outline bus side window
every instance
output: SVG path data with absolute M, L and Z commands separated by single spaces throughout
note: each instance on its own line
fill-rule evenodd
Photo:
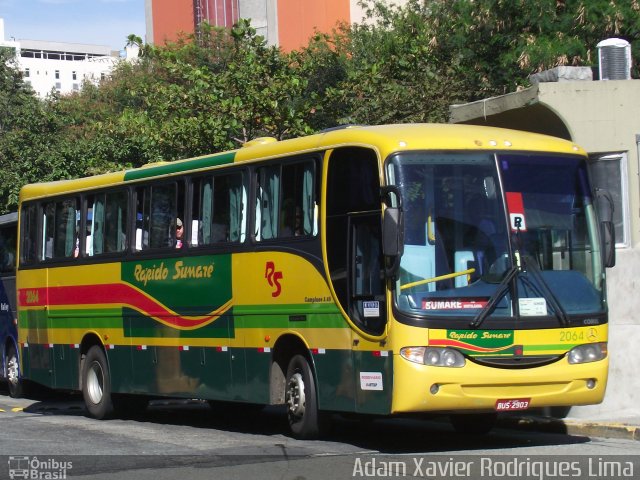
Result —
M 246 190 L 243 180 L 243 172 L 237 172 L 198 179 L 194 181 L 194 196 L 192 205 L 193 219 L 193 228 L 197 230 L 197 238 L 194 233 L 193 238 L 197 245 L 206 245 L 231 242 L 244 242 L 246 230 L 244 223 L 246 216 Z
M 277 238 L 278 234 L 280 210 L 280 184 L 281 178 L 280 165 L 271 165 L 273 166 L 263 167 L 258 169 L 258 183 L 255 232 L 257 240 L 267 240 Z
M 104 193 L 88 197 L 87 206 L 85 240 L 86 255 L 90 256 L 125 251 L 127 243 L 126 231 L 128 206 L 128 195 L 126 191 L 117 191 Z
M 80 217 L 79 202 L 79 198 L 70 198 L 51 202 L 44 205 L 43 220 L 43 235 L 41 260 L 68 258 L 78 256 L 79 243 L 79 224 Z
M 36 261 L 37 241 L 37 205 L 29 205 L 24 207 L 23 207 L 21 215 L 21 226 L 22 230 L 21 235 L 21 262 L 25 264 L 30 264 Z
M 227 186 L 226 196 L 228 197 L 229 206 L 228 211 L 229 211 L 228 240 L 232 242 L 237 242 L 241 243 L 245 241 L 246 233 L 246 223 L 247 214 L 246 210 L 248 205 L 247 200 L 247 192 L 243 174 L 235 174 L 229 176 Z
M 313 161 L 308 160 L 281 165 L 274 165 L 258 169 L 258 182 L 255 231 L 257 241 L 288 237 L 313 235 L 317 233 L 317 204 L 315 186 L 315 166 Z
M 178 214 L 178 201 L 184 202 L 182 197 L 179 201 L 179 191 L 182 195 L 184 191 L 182 181 L 179 190 L 177 182 L 173 182 L 164 184 L 143 186 L 136 189 L 136 226 L 135 251 L 150 249 L 167 248 L 174 248 L 176 239 L 175 230 L 177 218 L 184 218 L 182 208 Z
M 128 195 L 126 191 L 118 191 L 114 192 L 108 192 L 105 196 L 105 240 L 104 245 L 106 253 L 118 252 L 125 251 L 127 244 L 128 203 Z
M 284 165 L 282 169 L 282 204 L 280 217 L 281 221 L 280 237 L 297 236 L 304 236 L 313 234 L 317 229 L 315 225 L 316 207 L 316 202 L 314 188 L 314 163 L 310 161 Z
M 0 228 L 0 275 L 11 275 L 15 274 L 16 258 L 15 256 L 16 252 L 16 223 Z

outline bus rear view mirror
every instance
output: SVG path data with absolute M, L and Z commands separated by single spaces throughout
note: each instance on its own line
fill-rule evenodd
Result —
M 615 244 L 615 229 L 612 221 L 603 221 L 601 224 L 601 233 L 603 253 L 603 263 L 605 268 L 611 268 L 615 266 L 616 259 Z
M 398 270 L 400 262 L 400 258 L 403 253 L 403 214 L 401 209 L 394 207 L 387 207 L 384 212 L 383 221 L 382 244 L 383 253 L 387 259 L 387 265 L 386 272 L 388 276 L 395 276 Z
M 610 192 L 605 189 L 599 188 L 595 188 L 595 197 L 597 213 L 601 221 L 600 226 L 603 255 L 603 264 L 605 268 L 611 268 L 615 266 L 615 230 L 613 222 L 614 206 L 614 202 Z

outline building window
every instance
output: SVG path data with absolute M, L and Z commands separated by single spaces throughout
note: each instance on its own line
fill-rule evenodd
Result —
M 55 70 L 55 78 L 56 80 L 60 79 L 60 72 L 59 70 Z
M 75 80 L 73 81 L 77 80 L 77 73 L 76 71 L 72 71 L 72 80 Z
M 61 84 L 60 82 L 56 82 L 55 84 L 55 88 L 58 93 L 62 92 L 61 91 Z
M 29 78 L 30 76 L 30 70 L 29 68 L 25 68 L 24 72 L 24 76 L 25 78 Z
M 614 205 L 613 220 L 615 227 L 616 247 L 628 247 L 630 244 L 630 222 L 628 186 L 626 180 L 628 178 L 627 153 L 617 153 L 603 154 L 590 154 L 590 163 L 589 168 L 592 179 L 594 189 L 600 188 L 610 192 Z

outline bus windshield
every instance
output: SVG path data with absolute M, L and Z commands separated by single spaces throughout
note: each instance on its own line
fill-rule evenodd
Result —
M 472 318 L 489 307 L 492 317 L 552 317 L 566 323 L 568 317 L 604 312 L 601 256 L 597 224 L 584 158 L 578 157 L 539 154 L 449 153 L 429 153 L 401 153 L 391 159 L 388 169 L 389 180 L 399 187 L 403 201 L 405 243 L 395 295 L 398 308 L 409 315 Z

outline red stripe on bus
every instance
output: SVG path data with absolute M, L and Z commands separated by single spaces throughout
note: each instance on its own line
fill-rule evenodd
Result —
M 85 285 L 80 286 L 21 289 L 18 294 L 20 307 L 74 305 L 92 305 L 101 304 L 106 305 L 127 306 L 135 309 L 145 315 L 152 317 L 161 317 L 163 322 L 176 327 L 195 327 L 207 323 L 220 316 L 221 312 L 211 314 L 196 318 L 183 317 L 169 310 L 161 304 L 138 290 L 126 284 L 115 283 L 111 284 Z

